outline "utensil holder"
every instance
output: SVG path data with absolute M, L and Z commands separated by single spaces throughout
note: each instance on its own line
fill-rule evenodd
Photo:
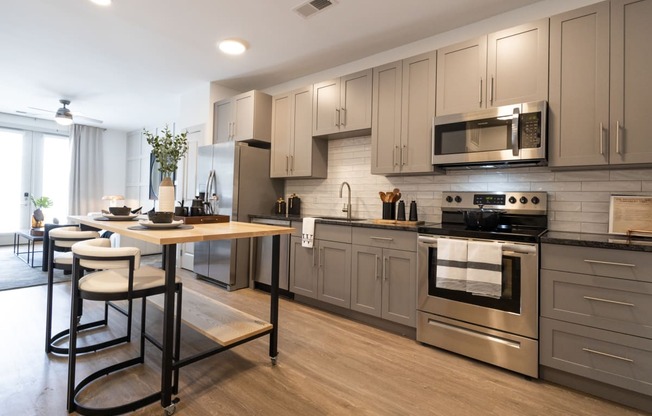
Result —
M 392 202 L 383 202 L 382 205 L 382 219 L 387 219 L 394 220 L 396 216 L 396 204 Z

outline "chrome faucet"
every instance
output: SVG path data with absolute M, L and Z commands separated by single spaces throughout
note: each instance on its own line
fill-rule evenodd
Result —
M 341 184 L 339 192 L 339 197 L 342 198 L 343 190 L 345 184 L 348 189 L 348 203 L 343 206 L 342 211 L 347 213 L 347 219 L 350 220 L 351 218 L 351 188 L 349 184 L 346 181 Z

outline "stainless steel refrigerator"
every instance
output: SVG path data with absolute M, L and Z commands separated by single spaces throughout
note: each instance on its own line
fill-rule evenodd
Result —
M 249 214 L 266 214 L 271 212 L 277 198 L 283 195 L 283 182 L 269 178 L 270 150 L 253 146 L 239 142 L 228 142 L 199 147 L 197 165 L 198 193 L 204 192 L 207 209 L 212 208 L 214 214 L 228 215 L 232 221 L 249 222 Z M 240 289 L 249 285 L 249 260 L 250 242 L 248 238 L 235 240 L 215 241 L 195 243 L 194 250 L 194 270 L 200 277 L 216 283 L 230 290 Z

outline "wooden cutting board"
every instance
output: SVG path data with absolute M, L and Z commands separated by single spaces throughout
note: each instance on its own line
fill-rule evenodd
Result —
M 425 221 L 400 221 L 396 220 L 380 219 L 373 219 L 372 222 L 378 224 L 392 225 L 401 226 L 415 226 L 420 225 L 425 223 Z

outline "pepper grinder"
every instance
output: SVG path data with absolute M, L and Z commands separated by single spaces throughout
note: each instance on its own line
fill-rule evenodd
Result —
M 406 220 L 405 213 L 405 202 L 402 200 L 401 199 L 398 203 L 398 211 L 396 219 L 398 221 L 404 221 Z
M 415 201 L 413 199 L 410 204 L 409 217 L 409 221 L 418 221 L 417 209 L 417 205 Z

